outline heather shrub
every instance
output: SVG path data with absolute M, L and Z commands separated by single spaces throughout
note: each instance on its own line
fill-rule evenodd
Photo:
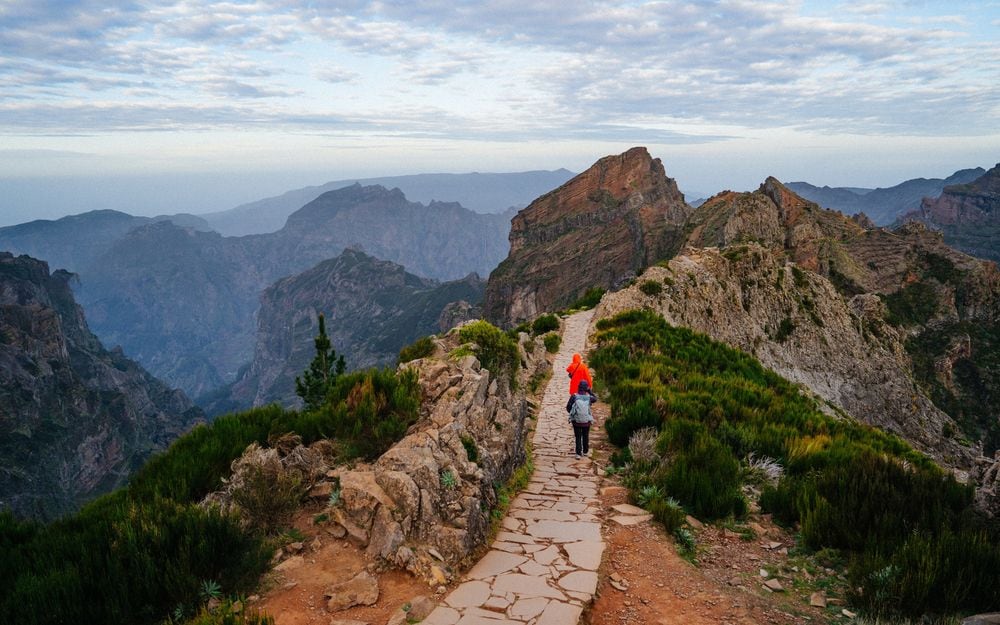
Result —
M 598 322 L 597 349 L 590 354 L 590 363 L 609 389 L 611 413 L 605 424 L 610 441 L 624 448 L 612 456 L 617 464 L 627 464 L 624 481 L 636 499 L 641 493 L 651 509 L 670 496 L 690 512 L 708 519 L 742 515 L 746 508 L 741 486 L 748 481 L 761 486 L 760 506 L 782 524 L 799 527 L 804 545 L 815 550 L 842 550 L 849 560 L 852 585 L 864 590 L 853 600 L 873 615 L 948 615 L 956 612 L 995 609 L 1000 590 L 1000 529 L 983 521 L 972 506 L 972 491 L 897 437 L 847 419 L 837 420 L 822 414 L 812 400 L 751 357 L 685 328 L 674 328 L 651 312 L 632 311 Z M 657 430 L 656 460 L 636 461 L 628 439 L 644 427 Z M 656 515 L 668 528 L 672 517 L 660 511 Z
M 520 360 L 518 347 L 516 341 L 488 322 L 480 320 L 462 326 L 459 330 L 459 338 L 464 343 L 473 343 L 472 351 L 479 360 L 482 367 L 488 370 L 496 376 L 506 375 L 513 382 Z
M 551 331 L 558 330 L 561 325 L 557 316 L 553 314 L 544 314 L 534 320 L 531 326 L 531 332 L 534 337 Z
M 398 364 L 406 363 L 420 358 L 424 358 L 433 354 L 435 348 L 433 340 L 430 336 L 425 336 L 418 339 L 413 343 L 402 348 L 399 353 L 398 360 Z
M 543 343 L 545 348 L 548 353 L 557 353 L 561 344 L 561 335 L 555 333 L 551 333 L 543 336 Z

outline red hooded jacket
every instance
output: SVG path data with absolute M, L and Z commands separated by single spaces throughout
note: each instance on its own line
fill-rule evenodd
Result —
M 577 393 L 580 380 L 586 380 L 591 389 L 593 386 L 593 381 L 589 369 L 583 362 L 580 353 L 573 353 L 572 363 L 565 369 L 570 377 L 569 395 Z

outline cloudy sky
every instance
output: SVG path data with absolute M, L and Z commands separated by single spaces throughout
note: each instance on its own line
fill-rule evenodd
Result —
M 134 212 L 222 209 L 288 188 L 350 177 L 428 172 L 505 171 L 566 168 L 581 171 L 599 157 L 645 144 L 688 193 L 753 188 L 767 175 L 831 185 L 888 186 L 912 177 L 943 177 L 963 167 L 992 166 L 1000 158 L 1000 1 L 605 1 L 572 0 L 534 1 L 305 0 L 96 2 L 65 0 L 0 0 L 0 193 L 0 224 L 15 219 L 15 212 L 72 212 L 93 207 L 89 191 L 130 196 Z M 146 183 L 159 199 L 141 198 Z

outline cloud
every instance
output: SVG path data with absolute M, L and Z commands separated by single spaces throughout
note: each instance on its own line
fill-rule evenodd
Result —
M 908 12 L 897 2 L 843 2 L 826 12 L 808 12 L 798 0 L 637 1 L 553 0 L 539 4 L 491 0 L 471 4 L 446 1 L 271 0 L 200 2 L 193 0 L 105 3 L 73 0 L 14 3 L 0 14 L 0 77 L 7 88 L 0 110 L 0 126 L 16 133 L 49 132 L 76 127 L 98 131 L 256 126 L 265 120 L 278 126 L 325 131 L 332 127 L 465 138 L 522 136 L 521 130 L 579 137 L 622 137 L 637 129 L 667 137 L 683 124 L 692 130 L 672 135 L 676 141 L 722 140 L 730 135 L 697 127 L 792 128 L 867 134 L 981 133 L 996 130 L 1000 105 L 1000 53 L 975 38 L 971 24 L 982 22 L 951 6 L 947 16 Z M 338 84 L 339 102 L 329 103 L 317 83 Z

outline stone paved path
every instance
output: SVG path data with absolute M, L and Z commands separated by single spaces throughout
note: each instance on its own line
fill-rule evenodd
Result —
M 605 546 L 601 533 L 600 503 L 597 497 L 599 478 L 594 472 L 589 458 L 574 460 L 572 428 L 568 424 L 565 407 L 568 396 L 568 380 L 562 370 L 575 352 L 582 352 L 593 310 L 573 315 L 567 319 L 560 350 L 555 360 L 553 377 L 546 388 L 533 440 L 535 471 L 530 483 L 514 500 L 491 549 L 465 576 L 463 580 L 422 623 L 429 625 L 576 625 L 585 607 L 591 602 L 598 583 L 598 571 Z

